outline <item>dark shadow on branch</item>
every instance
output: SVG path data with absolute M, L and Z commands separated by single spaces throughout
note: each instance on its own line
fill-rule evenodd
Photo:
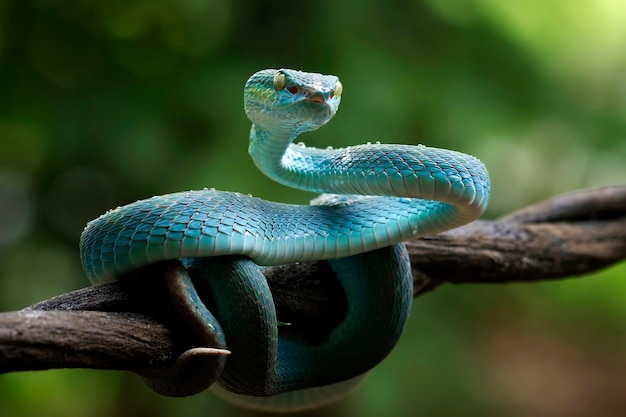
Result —
M 478 221 L 464 227 L 407 243 L 414 270 L 414 292 L 416 296 L 445 283 L 501 283 L 538 281 L 583 275 L 626 259 L 626 187 L 608 187 L 564 195 L 523 209 L 493 221 Z M 0 373 L 17 371 L 78 367 L 131 370 L 143 375 L 170 368 L 182 353 L 200 344 L 184 331 L 171 306 L 159 276 L 165 268 L 157 264 L 140 271 L 134 279 L 79 290 L 47 300 L 20 311 L 0 313 Z M 299 263 L 268 268 L 265 273 L 273 293 L 280 319 L 298 326 L 304 332 L 322 332 L 336 325 L 345 307 L 344 295 L 325 261 Z

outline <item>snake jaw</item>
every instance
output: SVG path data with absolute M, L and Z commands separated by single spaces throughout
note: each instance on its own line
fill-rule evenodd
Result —
M 338 97 L 333 95 L 333 90 L 323 89 L 316 86 L 304 90 L 302 94 L 304 99 L 300 101 L 306 103 L 312 107 L 318 107 L 323 109 L 323 114 L 318 116 L 323 120 L 313 123 L 317 125 L 314 129 L 328 122 L 335 114 L 338 108 Z M 310 128 L 306 128 L 302 130 L 310 130 Z

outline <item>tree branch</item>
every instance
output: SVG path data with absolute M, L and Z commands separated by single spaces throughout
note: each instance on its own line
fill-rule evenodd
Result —
M 422 277 L 424 289 L 431 289 L 442 283 L 504 283 L 553 279 L 583 275 L 626 259 L 626 187 L 607 187 L 563 195 L 525 208 L 493 221 L 477 221 L 460 228 L 409 242 L 407 246 L 414 266 Z M 421 291 L 416 282 L 416 295 Z
M 626 187 L 607 187 L 564 195 L 523 209 L 493 221 L 478 221 L 463 227 L 407 243 L 414 271 L 414 292 L 416 296 L 445 283 L 505 283 L 519 281 L 537 281 L 587 274 L 626 258 Z M 202 343 L 192 335 L 188 334 L 172 308 L 163 282 L 167 279 L 168 264 L 157 264 L 139 271 L 133 279 L 79 290 L 47 300 L 20 311 L 0 314 L 0 373 L 27 370 L 74 367 L 129 370 L 148 375 L 171 368 L 182 354 Z M 319 260 L 268 268 L 265 273 L 273 293 L 280 319 L 292 323 L 294 328 L 306 334 L 318 334 L 329 330 L 340 321 L 345 307 L 345 298 L 327 263 Z

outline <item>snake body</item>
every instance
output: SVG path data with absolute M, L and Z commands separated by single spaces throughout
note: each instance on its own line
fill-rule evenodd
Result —
M 412 292 L 412 273 L 403 241 L 457 227 L 478 218 L 486 208 L 490 190 L 488 172 L 479 160 L 463 153 L 423 146 L 369 144 L 337 149 L 320 149 L 294 144 L 295 137 L 324 125 L 337 111 L 343 87 L 336 77 L 284 69 L 259 71 L 247 81 L 244 91 L 245 111 L 252 123 L 249 152 L 259 169 L 274 180 L 289 186 L 324 194 L 307 206 L 271 202 L 238 193 L 210 190 L 184 192 L 152 197 L 108 212 L 86 225 L 80 244 L 82 264 L 91 281 L 108 280 L 149 264 L 168 259 L 182 259 L 189 271 L 206 278 L 215 299 L 214 317 L 206 317 L 231 352 L 217 382 L 229 391 L 250 396 L 269 396 L 348 380 L 371 369 L 387 355 L 399 338 L 410 311 Z M 311 344 L 289 334 L 287 329 L 279 328 L 272 298 L 259 266 L 282 264 L 307 260 L 328 260 L 345 292 L 349 310 L 343 322 L 320 344 Z

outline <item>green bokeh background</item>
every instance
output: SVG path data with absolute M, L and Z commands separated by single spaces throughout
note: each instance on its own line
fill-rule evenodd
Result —
M 256 171 L 246 152 L 249 123 L 242 111 L 242 86 L 249 75 L 262 68 L 288 67 L 339 75 L 345 88 L 341 110 L 329 125 L 303 139 L 310 145 L 335 147 L 372 141 L 418 143 L 454 149 L 479 156 L 489 168 L 494 188 L 487 217 L 494 217 L 555 194 L 586 187 L 626 183 L 626 2 L 619 0 L 477 0 L 381 1 L 129 0 L 0 0 L 0 311 L 14 310 L 87 284 L 78 259 L 77 241 L 85 222 L 112 207 L 156 194 L 207 187 L 250 193 L 273 200 L 306 203 L 312 195 L 276 185 Z M 407 332 L 391 356 L 377 367 L 353 395 L 333 406 L 304 414 L 312 416 L 621 416 L 626 408 L 626 263 L 582 279 L 538 284 L 495 286 L 447 286 L 416 300 Z M 161 399 L 131 374 L 86 369 L 0 375 L 0 416 L 75 417 L 148 416 L 259 416 L 230 406 L 207 393 L 186 399 Z

